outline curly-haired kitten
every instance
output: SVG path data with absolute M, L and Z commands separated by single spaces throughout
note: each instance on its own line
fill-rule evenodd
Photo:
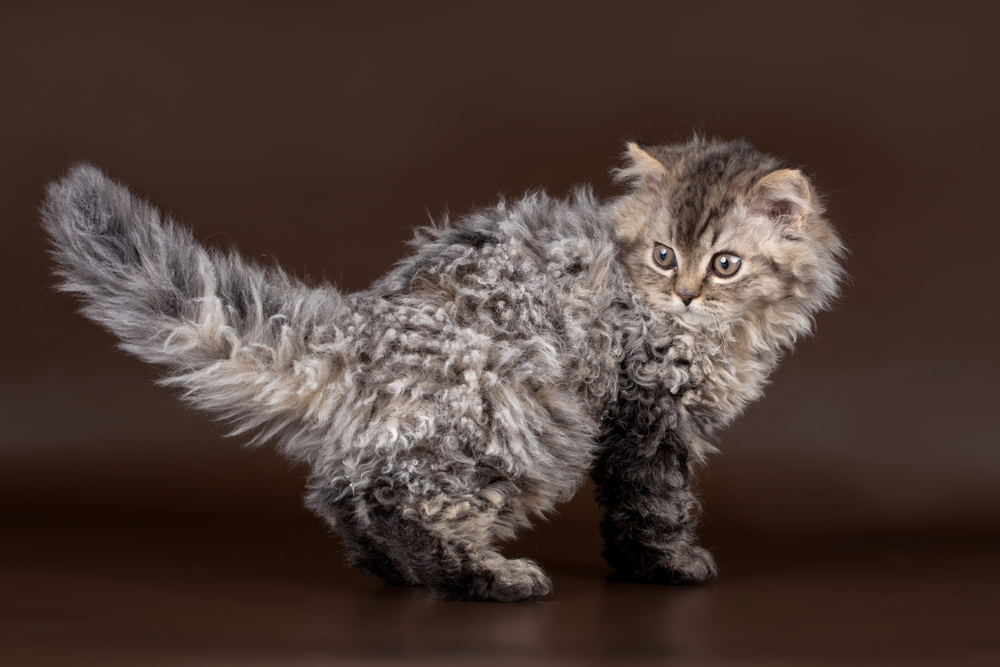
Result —
M 756 398 L 781 355 L 837 293 L 842 247 L 807 176 L 746 144 L 695 139 L 682 145 L 629 146 L 619 178 L 629 184 L 628 194 L 602 204 L 585 188 L 562 200 L 538 192 L 417 233 L 412 254 L 366 291 L 344 295 L 329 285 L 309 286 L 275 268 L 260 267 L 236 255 L 205 249 L 188 232 L 91 166 L 79 166 L 49 188 L 43 214 L 64 290 L 81 295 L 85 314 L 121 337 L 125 349 L 168 370 L 164 383 L 182 388 L 185 401 L 232 421 L 256 443 L 270 440 L 311 468 L 307 504 L 343 535 L 353 564 L 390 582 L 425 585 L 440 598 L 513 601 L 543 596 L 552 584 L 535 561 L 504 558 L 493 545 L 572 496 L 589 473 L 598 485 L 607 558 L 613 569 L 640 581 L 695 584 L 715 576 L 711 555 L 695 544 L 691 467 L 712 450 L 711 435 Z

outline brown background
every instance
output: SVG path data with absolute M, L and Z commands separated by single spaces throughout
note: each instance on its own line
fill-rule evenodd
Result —
M 362 289 L 403 255 L 411 229 L 448 208 L 454 215 L 537 186 L 558 194 L 587 181 L 606 197 L 615 194 L 609 175 L 626 140 L 683 141 L 695 130 L 725 138 L 740 137 L 812 170 L 851 252 L 845 297 L 777 371 L 768 395 L 722 436 L 722 450 L 702 476 L 706 541 L 732 579 L 799 549 L 822 562 L 891 545 L 887 558 L 918 559 L 911 591 L 945 572 L 996 571 L 1000 516 L 998 424 L 997 284 L 998 16 L 993 3 L 505 3 L 502 9 L 462 3 L 283 4 L 281 10 L 245 3 L 175 2 L 141 10 L 130 3 L 39 3 L 0 8 L 0 265 L 3 323 L 0 333 L 0 511 L 11 535 L 4 557 L 16 582 L 31 572 L 117 573 L 189 563 L 175 575 L 182 582 L 202 557 L 224 569 L 249 553 L 276 553 L 245 564 L 248 582 L 285 572 L 337 572 L 330 587 L 388 596 L 389 609 L 423 600 L 344 573 L 337 543 L 299 505 L 303 474 L 266 450 L 246 451 L 204 416 L 185 411 L 146 366 L 114 350 L 114 339 L 76 314 L 74 301 L 53 291 L 36 212 L 45 185 L 80 159 L 94 162 L 191 226 L 199 238 L 258 257 L 272 257 L 299 275 L 332 280 L 345 290 Z M 550 524 L 541 526 L 510 549 L 551 555 L 556 582 L 604 581 L 594 504 L 587 488 Z M 35 619 L 5 635 L 13 655 L 37 661 L 44 645 L 103 650 L 121 640 L 143 653 L 139 630 L 95 635 L 66 620 L 63 634 L 45 635 L 60 593 L 39 597 L 36 581 L 6 617 Z M 133 593 L 121 593 L 136 609 L 160 608 L 166 598 Z M 963 635 L 940 649 L 998 649 Z M 357 657 L 390 641 L 377 633 L 352 649 Z M 995 626 L 996 607 L 974 616 Z M 319 654 L 335 655 L 340 640 L 330 639 Z M 975 544 L 978 556 L 963 556 L 957 545 Z M 508 633 L 528 637 L 534 620 Z

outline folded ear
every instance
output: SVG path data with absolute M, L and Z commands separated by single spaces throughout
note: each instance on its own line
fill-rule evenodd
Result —
M 637 186 L 645 186 L 652 189 L 659 188 L 663 183 L 667 175 L 667 169 L 660 161 L 644 150 L 636 142 L 629 142 L 623 157 L 626 163 L 624 167 L 615 170 L 615 181 L 620 182 L 631 182 Z
M 778 224 L 797 226 L 804 220 L 807 215 L 818 208 L 812 188 L 806 176 L 798 169 L 780 169 L 768 174 L 757 183 L 750 197 L 750 208 L 754 213 L 766 216 Z

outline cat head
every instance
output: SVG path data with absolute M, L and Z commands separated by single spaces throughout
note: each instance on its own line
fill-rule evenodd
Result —
M 836 232 L 823 216 L 823 204 L 806 174 L 760 152 L 744 141 L 724 142 L 697 138 L 685 144 L 652 146 L 628 143 L 624 167 L 617 171 L 617 180 L 630 184 L 630 191 L 615 202 L 613 209 L 622 262 L 633 285 L 653 311 L 691 326 L 708 329 L 727 329 L 735 325 L 784 345 L 810 328 L 812 315 L 835 299 L 843 273 L 840 262 L 845 250 Z

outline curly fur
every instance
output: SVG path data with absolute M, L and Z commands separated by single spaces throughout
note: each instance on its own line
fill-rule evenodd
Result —
M 711 556 L 695 544 L 691 466 L 713 450 L 712 435 L 757 397 L 781 353 L 836 294 L 842 248 L 806 178 L 740 142 L 693 141 L 686 145 L 642 148 L 632 143 L 620 177 L 632 185 L 626 196 L 602 204 L 585 188 L 562 200 L 538 193 L 417 232 L 410 255 L 366 291 L 343 295 L 328 285 L 308 286 L 276 268 L 262 268 L 237 256 L 205 249 L 186 231 L 91 166 L 79 166 L 50 188 L 42 211 L 64 290 L 82 296 L 85 314 L 121 337 L 124 349 L 166 369 L 165 383 L 183 389 L 183 400 L 230 420 L 255 443 L 270 441 L 311 468 L 307 504 L 342 534 L 353 564 L 390 582 L 427 586 L 437 598 L 522 600 L 548 593 L 552 583 L 536 562 L 501 557 L 493 545 L 572 496 L 589 473 L 598 482 L 608 563 L 626 576 L 646 581 L 693 584 L 715 576 Z M 704 269 L 721 244 L 744 257 L 743 276 L 722 281 Z M 672 274 L 651 262 L 652 243 L 672 243 L 684 261 Z M 702 290 L 690 304 L 676 296 L 681 285 Z

